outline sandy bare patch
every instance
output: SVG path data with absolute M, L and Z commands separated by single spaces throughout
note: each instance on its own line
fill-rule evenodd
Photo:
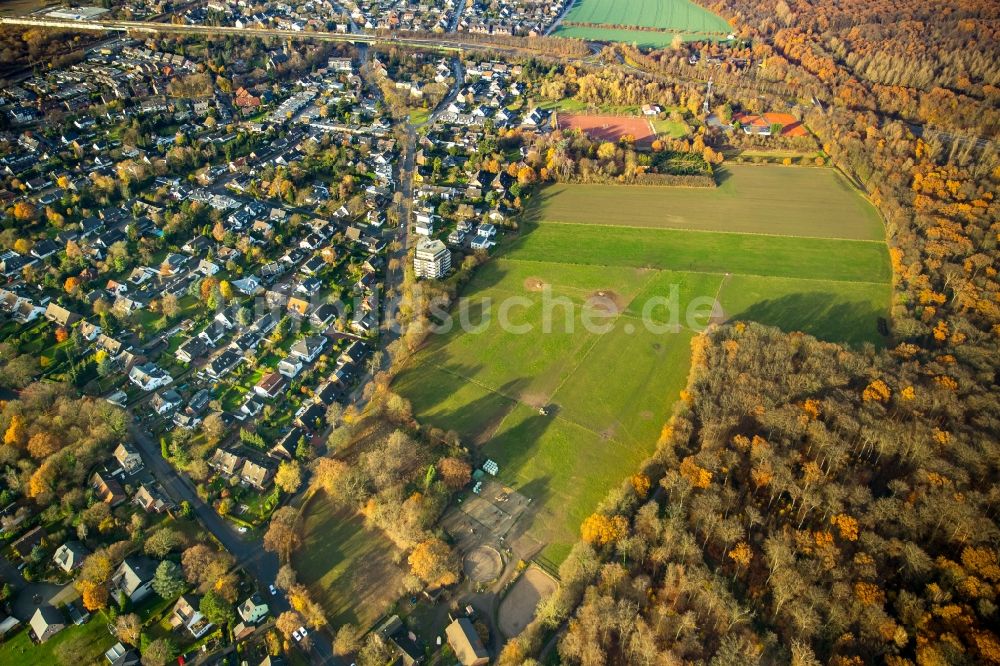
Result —
M 503 561 L 499 552 L 494 548 L 487 546 L 479 546 L 466 554 L 463 560 L 463 569 L 466 577 L 477 583 L 491 582 L 498 578 L 503 569 Z
M 521 402 L 535 409 L 539 409 L 546 406 L 549 398 L 547 395 L 540 393 L 525 393 L 520 396 Z
M 644 420 L 651 420 L 655 417 L 654 416 L 653 412 L 647 410 L 640 413 L 640 417 Z
M 609 315 L 617 315 L 625 309 L 625 303 L 621 296 L 612 290 L 599 290 L 590 295 L 586 302 L 588 307 L 596 311 Z
M 533 292 L 538 292 L 542 291 L 546 284 L 544 281 L 536 277 L 530 277 L 525 279 L 523 286 L 526 291 Z
M 728 318 L 723 309 L 720 303 L 716 303 L 712 315 L 709 320 L 709 324 L 718 324 L 720 325 L 726 322 Z
M 534 617 L 540 601 L 555 592 L 558 587 L 557 581 L 535 565 L 531 565 L 525 571 L 502 601 L 499 610 L 498 624 L 501 632 L 508 638 L 512 638 L 520 634 Z

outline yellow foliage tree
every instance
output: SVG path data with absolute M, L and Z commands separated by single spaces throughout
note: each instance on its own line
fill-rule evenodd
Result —
M 708 487 L 711 483 L 713 473 L 698 466 L 694 461 L 693 456 L 688 456 L 682 462 L 679 469 L 681 476 L 690 482 L 694 487 L 703 489 Z
M 56 470 L 55 465 L 51 459 L 46 459 L 30 477 L 28 487 L 28 493 L 30 497 L 35 498 L 39 497 L 51 491 L 56 475 Z
M 30 220 L 35 216 L 36 210 L 33 204 L 27 201 L 18 201 L 13 207 L 12 211 L 14 218 L 18 221 L 22 222 Z
M 632 476 L 630 480 L 634 490 L 640 498 L 644 498 L 648 495 L 651 485 L 651 481 L 647 475 L 639 473 Z
M 420 543 L 413 550 L 408 559 L 412 572 L 420 579 L 432 586 L 448 586 L 457 580 L 455 569 L 454 555 L 448 545 L 439 539 L 431 538 Z
M 628 521 L 622 516 L 616 515 L 610 517 L 600 513 L 594 513 L 585 520 L 581 527 L 582 538 L 591 545 L 602 546 L 617 541 L 625 537 L 628 531 Z
M 864 606 L 872 606 L 881 604 L 884 599 L 884 593 L 876 584 L 868 582 L 857 582 L 854 586 L 855 596 Z
M 887 384 L 881 380 L 875 380 L 870 382 L 863 392 L 862 397 L 864 401 L 875 401 L 881 403 L 886 403 L 891 395 L 891 391 Z
M 107 586 L 101 583 L 97 583 L 87 580 L 79 582 L 77 586 L 81 594 L 82 600 L 84 605 L 87 610 L 93 612 L 106 608 L 108 604 L 108 599 L 109 595 Z
M 858 523 L 856 519 L 846 514 L 838 514 L 831 517 L 831 522 L 838 528 L 841 538 L 852 542 L 858 540 Z
M 6 445 L 21 446 L 25 439 L 25 431 L 23 419 L 20 415 L 14 415 L 12 418 L 4 436 L 4 442 Z
M 728 557 L 739 566 L 743 568 L 748 567 L 753 557 L 753 553 L 751 547 L 745 542 L 741 541 L 734 546 L 732 550 L 728 553 Z

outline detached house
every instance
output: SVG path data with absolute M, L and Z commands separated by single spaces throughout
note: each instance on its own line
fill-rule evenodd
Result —
M 31 618 L 29 624 L 36 639 L 41 643 L 46 641 L 57 633 L 64 629 L 66 625 L 64 615 L 57 609 L 50 605 L 44 605 L 39 607 Z
M 182 404 L 183 400 L 179 393 L 172 389 L 168 389 L 155 393 L 150 401 L 150 405 L 157 414 L 162 415 L 166 414 L 174 410 Z
M 126 498 L 124 490 L 119 482 L 113 477 L 105 471 L 97 471 L 91 477 L 90 484 L 99 498 L 106 503 L 113 507 L 123 502 Z
M 68 327 L 81 319 L 80 315 L 71 312 L 65 308 L 54 303 L 50 302 L 46 308 L 43 316 L 50 321 L 60 326 Z
M 230 477 L 236 474 L 243 462 L 242 457 L 226 449 L 220 448 L 217 449 L 208 463 L 210 467 L 225 477 Z
M 174 507 L 173 502 L 166 497 L 158 487 L 148 484 L 144 484 L 136 491 L 133 502 L 148 513 L 162 513 Z
M 200 638 L 215 626 L 205 618 L 198 608 L 200 607 L 200 598 L 190 595 L 182 595 L 175 604 L 170 616 L 171 627 L 175 629 L 184 628 L 196 639 Z
M 91 552 L 81 543 L 77 541 L 69 541 L 60 546 L 56 551 L 53 557 L 54 562 L 66 573 L 70 573 L 81 566 L 84 560 Z
M 132 383 L 146 391 L 151 391 L 169 384 L 174 380 L 168 373 L 151 362 L 135 366 L 129 371 L 129 378 Z
M 270 461 L 260 463 L 247 459 L 242 468 L 240 477 L 243 482 L 259 490 L 264 490 L 270 486 L 277 468 Z
M 289 378 L 293 378 L 299 374 L 303 367 L 302 361 L 297 357 L 290 355 L 280 360 L 277 367 L 278 372 L 282 375 Z
M 256 624 L 268 614 L 269 608 L 267 604 L 256 594 L 255 594 L 240 604 L 237 610 L 244 622 L 251 624 Z
M 282 375 L 276 372 L 272 372 L 263 376 L 259 382 L 254 386 L 254 392 L 262 398 L 269 399 L 273 399 L 280 395 L 286 388 L 288 383 Z
M 311 363 L 315 361 L 326 345 L 327 338 L 320 336 L 309 336 L 294 343 L 290 349 L 290 355 L 299 358 L 305 363 Z
M 152 590 L 151 585 L 158 563 L 148 558 L 139 556 L 127 556 L 112 576 L 110 583 L 113 594 L 124 593 L 131 601 L 136 602 L 146 597 Z
M 143 467 L 143 460 L 140 454 L 131 444 L 121 442 L 115 450 L 113 455 L 120 465 L 126 474 L 130 475 L 140 471 Z

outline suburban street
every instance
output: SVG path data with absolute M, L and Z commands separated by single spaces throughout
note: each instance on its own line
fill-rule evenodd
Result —
M 266 589 L 275 581 L 280 565 L 277 555 L 266 551 L 260 538 L 241 533 L 198 496 L 193 483 L 184 475 L 180 473 L 161 456 L 159 444 L 136 418 L 129 423 L 129 432 L 154 477 L 175 502 L 188 501 L 194 514 L 225 550 L 231 553 L 254 580 L 258 589 L 266 596 L 275 616 L 288 609 L 287 601 L 281 593 L 277 598 L 267 596 Z M 387 270 L 384 288 L 385 299 L 378 348 L 383 352 L 382 367 L 387 369 L 392 363 L 388 350 L 389 345 L 400 337 L 400 329 L 396 317 L 406 258 L 409 250 L 409 206 L 413 197 L 413 172 L 418 130 L 433 123 L 456 97 L 464 84 L 464 72 L 460 59 L 456 57 L 451 60 L 455 83 L 423 124 L 406 124 L 406 143 L 402 147 L 398 174 L 399 190 L 403 195 L 399 205 L 399 227 L 392 233 L 399 247 L 392 257 L 400 261 L 396 271 Z M 310 654 L 314 664 L 341 664 L 340 660 L 333 655 L 330 631 L 316 631 L 311 634 L 313 645 Z M 367 372 L 349 398 L 350 403 L 363 408 L 363 386 L 372 376 Z M 301 507 L 308 493 L 309 474 L 305 472 L 302 489 L 287 503 Z M 245 199 L 227 191 L 225 185 L 232 177 L 224 177 L 211 186 L 211 190 L 240 200 Z M 266 160 L 280 154 L 282 148 L 274 148 L 259 157 Z M 325 431 L 318 454 L 325 454 Z M 368 58 L 368 49 L 364 48 L 360 55 L 363 63 Z M 150 395 L 145 395 L 134 406 L 142 405 Z M 366 81 L 377 94 L 379 86 Z M 291 212 L 311 213 L 283 206 Z

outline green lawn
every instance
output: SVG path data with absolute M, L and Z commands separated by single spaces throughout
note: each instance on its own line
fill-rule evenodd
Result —
M 379 531 L 366 528 L 362 517 L 336 508 L 319 492 L 306 507 L 303 529 L 303 543 L 294 556 L 294 565 L 299 578 L 310 587 L 334 629 L 347 622 L 366 630 L 387 611 L 404 592 L 402 583 L 406 571 L 392 561 L 399 553 L 393 543 Z
M 780 237 L 726 233 L 653 229 L 546 222 L 513 243 L 514 256 L 523 261 L 560 262 L 601 266 L 627 266 L 691 272 L 724 273 L 843 281 L 888 282 L 891 272 L 886 245 L 880 242 Z
M 479 269 L 454 310 L 452 329 L 433 336 L 396 380 L 394 389 L 409 399 L 422 422 L 459 432 L 464 441 L 500 464 L 499 478 L 534 500 L 533 509 L 522 519 L 528 540 L 543 545 L 539 558 L 558 565 L 578 536 L 581 520 L 652 451 L 662 425 L 687 378 L 691 338 L 711 320 L 750 319 L 850 344 L 884 343 L 877 331 L 877 317 L 886 316 L 890 300 L 890 268 L 878 218 L 871 218 L 862 197 L 840 190 L 843 184 L 831 170 L 732 169 L 720 191 L 670 188 L 555 186 L 542 191 L 516 237 L 503 242 L 501 255 Z M 750 233 L 701 229 L 697 212 L 712 216 L 725 204 L 744 212 L 742 223 Z M 756 201 L 765 185 L 776 199 L 787 186 L 798 214 L 787 212 L 771 224 Z M 805 182 L 821 203 L 816 205 L 793 193 Z M 549 416 L 538 413 L 542 405 L 550 407 Z
M 618 25 L 644 27 L 687 32 L 716 32 L 729 33 L 730 27 L 726 20 L 689 0 L 630 0 L 626 3 L 619 0 L 579 0 L 564 20 L 571 22 L 604 25 Z
M 87 657 L 83 663 L 90 664 L 106 662 L 102 654 L 116 642 L 107 629 L 107 620 L 102 613 L 94 613 L 88 622 L 80 627 L 69 623 L 67 627 L 44 643 L 36 645 L 31 641 L 26 626 L 0 644 L 0 664 L 7 666 L 15 666 L 37 664 L 55 664 L 59 662 L 55 656 L 57 647 L 69 641 L 81 641 L 83 652 Z
M 611 267 L 498 259 L 483 267 L 466 290 L 473 307 L 466 321 L 478 325 L 489 301 L 491 317 L 481 333 L 463 333 L 458 326 L 450 333 L 433 337 L 416 362 L 400 375 L 394 388 L 409 399 L 422 420 L 458 432 L 466 442 L 482 445 L 481 455 L 500 462 L 500 478 L 533 499 L 535 509 L 522 519 L 529 540 L 545 545 L 540 557 L 556 565 L 566 556 L 582 521 L 604 495 L 652 451 L 664 417 L 686 379 L 691 329 L 653 330 L 642 321 L 643 302 L 676 284 L 681 310 L 696 297 L 714 295 L 723 276 L 679 273 L 630 267 Z M 515 327 L 530 325 L 533 330 L 520 334 L 501 325 L 501 304 L 515 296 L 522 300 L 509 312 L 508 323 Z M 617 304 L 616 310 L 596 309 L 587 302 L 600 292 Z M 538 406 L 550 406 L 553 415 L 539 416 Z M 591 318 L 592 331 L 583 326 L 584 312 Z M 567 304 L 576 309 L 567 322 Z
M 885 232 L 877 211 L 835 169 L 740 165 L 726 165 L 718 175 L 721 184 L 716 188 L 673 188 L 649 186 L 632 186 L 627 190 L 628 206 L 621 206 L 622 185 L 556 185 L 545 189 L 533 202 L 532 217 L 549 221 L 567 221 L 579 224 L 610 224 L 648 228 L 662 228 L 864 240 L 884 240 Z
M 878 333 L 877 322 L 879 317 L 889 318 L 889 305 L 891 298 L 891 283 L 850 283 L 831 281 L 818 281 L 807 283 L 795 279 L 735 275 L 726 280 L 720 293 L 720 301 L 727 316 L 732 319 L 751 320 L 780 327 L 789 331 L 802 331 L 823 339 L 857 345 L 866 341 L 880 346 L 886 340 Z
M 681 138 L 687 136 L 690 132 L 689 128 L 684 122 L 671 120 L 652 120 L 653 130 L 658 134 L 668 136 L 672 138 Z
M 680 35 L 684 41 L 723 39 L 731 32 L 731 27 L 725 19 L 689 0 L 586 0 L 579 0 L 565 17 L 566 24 L 559 27 L 555 34 L 559 36 L 605 41 L 634 42 L 641 46 L 660 47 L 670 45 L 676 36 Z M 609 26 L 634 26 L 648 30 L 631 30 L 627 28 L 613 28 Z

